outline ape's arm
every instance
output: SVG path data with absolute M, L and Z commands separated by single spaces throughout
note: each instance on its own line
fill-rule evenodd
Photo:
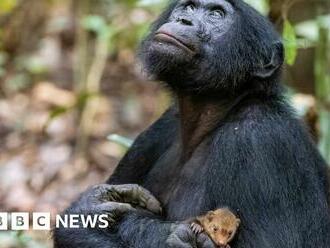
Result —
M 215 248 L 215 246 L 211 239 L 204 233 L 197 236 L 194 234 L 189 224 L 185 224 L 166 222 L 160 220 L 156 218 L 140 212 L 129 215 L 126 217 L 120 226 L 119 232 L 122 239 L 126 241 L 127 247 L 142 248 L 191 248 Z
M 226 178 L 222 180 L 212 181 L 209 185 L 215 207 L 232 204 L 228 206 L 238 210 L 242 221 L 242 227 L 238 233 L 237 246 L 246 248 L 259 247 L 270 248 L 281 247 L 285 248 L 294 247 L 313 248 L 317 242 L 318 247 L 328 247 L 330 242 L 330 220 L 329 207 L 327 203 L 328 184 L 326 176 L 326 165 L 302 126 L 297 120 L 279 113 L 275 115 L 268 112 L 255 112 L 248 113 L 252 118 L 228 122 L 219 133 L 214 148 L 210 153 L 215 155 L 210 159 L 216 162 L 209 171 L 213 175 L 217 174 L 219 178 Z M 228 190 L 221 191 L 222 187 Z M 227 185 L 232 185 L 229 190 Z M 237 192 L 241 192 L 238 197 Z
M 144 176 L 153 165 L 158 158 L 170 144 L 172 141 L 177 124 L 175 114 L 176 110 L 174 106 L 166 111 L 161 118 L 139 136 L 119 164 L 113 175 L 108 179 L 107 184 L 113 184 L 140 183 Z M 108 234 L 107 232 L 96 229 L 62 229 L 54 230 L 55 247 L 101 247 L 120 247 L 120 238 L 114 234 Z M 72 204 L 70 208 L 66 210 L 66 214 L 75 213 L 85 213 L 97 206 L 92 206 L 92 202 L 87 200 L 83 201 L 82 199 L 87 199 L 94 198 L 96 193 L 92 191 L 86 191 L 79 200 Z M 132 226 L 134 224 L 130 222 Z
M 84 248 L 91 247 L 108 248 L 143 247 L 143 248 L 164 247 L 167 239 L 170 239 L 169 246 L 179 244 L 188 247 L 191 242 L 198 242 L 202 245 L 198 247 L 213 247 L 212 243 L 209 239 L 202 235 L 197 239 L 191 240 L 192 234 L 189 227 L 172 223 L 162 221 L 156 216 L 146 211 L 140 211 L 132 210 L 130 206 L 125 204 L 119 205 L 116 201 L 121 202 L 136 203 L 140 200 L 139 205 L 157 213 L 157 203 L 150 194 L 135 184 L 140 184 L 144 177 L 160 156 L 172 142 L 178 125 L 175 115 L 176 111 L 175 107 L 172 107 L 156 122 L 147 130 L 138 137 L 126 155 L 120 162 L 114 173 L 108 180 L 106 185 L 99 185 L 94 187 L 83 193 L 79 199 L 71 205 L 71 207 L 64 212 L 67 214 L 91 214 L 110 213 L 116 215 L 124 215 L 125 217 L 116 228 L 113 227 L 111 231 L 107 230 L 93 229 L 66 229 L 62 228 L 54 230 L 54 244 L 56 248 L 71 248 L 79 247 Z
M 81 214 L 85 215 L 104 214 L 108 214 L 109 219 L 114 225 L 110 226 L 111 229 L 95 229 L 90 228 L 68 229 L 61 228 L 54 231 L 54 245 L 58 248 L 73 248 L 77 247 L 86 248 L 94 247 L 106 248 L 110 247 L 115 248 L 123 248 L 129 247 L 133 248 L 176 247 L 182 247 L 191 248 L 195 247 L 206 248 L 214 248 L 212 241 L 205 235 L 199 235 L 197 238 L 192 232 L 189 225 L 162 221 L 159 216 L 151 213 L 152 212 L 159 213 L 159 208 L 158 201 L 146 190 L 137 185 L 110 185 L 105 184 L 95 186 L 84 192 L 81 196 L 66 212 L 66 214 Z M 126 200 L 149 210 L 136 210 L 130 204 L 122 203 Z M 119 198 L 119 202 L 113 201 L 115 198 Z M 123 218 L 119 221 L 122 216 Z
M 125 247 L 141 247 L 146 248 L 161 247 L 165 247 L 167 239 L 169 238 L 170 234 L 174 234 L 176 239 L 174 243 L 180 242 L 187 243 L 186 246 L 191 242 L 205 244 L 210 241 L 204 238 L 204 242 L 201 236 L 198 241 L 191 232 L 189 226 L 181 225 L 174 223 L 161 221 L 159 215 L 159 206 L 158 202 L 148 191 L 137 185 L 130 184 L 128 185 L 110 185 L 104 184 L 95 186 L 83 193 L 80 197 L 65 213 L 68 214 L 82 214 L 85 216 L 99 214 L 107 214 L 112 224 L 109 229 L 83 228 L 75 229 L 71 228 L 65 229 L 66 228 L 55 229 L 54 234 L 54 241 L 55 247 L 61 248 L 80 247 L 85 248 L 94 247 L 106 248 L 110 247 L 114 248 Z M 120 203 L 127 201 L 134 203 L 149 210 L 136 210 L 130 204 Z M 121 202 L 116 202 L 117 198 Z M 153 215 L 151 212 L 157 213 Z M 125 217 L 120 220 L 123 215 Z

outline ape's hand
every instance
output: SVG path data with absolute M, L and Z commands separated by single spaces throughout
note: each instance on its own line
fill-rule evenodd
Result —
M 166 242 L 166 246 L 169 248 L 214 248 L 216 247 L 212 241 L 206 234 L 202 233 L 197 235 L 193 233 L 193 232 L 188 224 L 180 224 L 176 225 L 173 225 L 172 232 L 168 238 Z
M 150 211 L 156 214 L 160 214 L 162 210 L 160 204 L 156 198 L 147 190 L 136 184 L 115 185 L 101 184 L 92 187 L 82 194 L 80 198 L 69 210 L 69 212 L 88 213 L 92 214 L 101 213 L 108 214 L 110 223 L 115 224 L 118 219 L 128 212 L 135 210 L 135 207 L 139 207 Z

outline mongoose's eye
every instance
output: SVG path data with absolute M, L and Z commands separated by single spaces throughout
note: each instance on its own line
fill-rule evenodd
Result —
M 213 227 L 213 231 L 216 232 L 218 231 L 218 227 Z
M 228 235 L 231 236 L 233 232 L 231 231 L 229 231 Z

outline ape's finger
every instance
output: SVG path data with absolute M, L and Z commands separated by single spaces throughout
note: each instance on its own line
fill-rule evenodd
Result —
M 113 202 L 105 202 L 107 203 L 102 203 L 95 206 L 94 205 L 93 212 L 94 214 L 98 214 L 107 215 L 107 219 L 110 225 L 110 227 L 115 225 L 122 216 L 128 212 L 135 210 L 130 204 Z
M 98 191 L 103 200 L 114 201 L 136 205 L 149 210 L 157 214 L 161 213 L 162 209 L 161 210 L 161 205 L 157 199 L 147 190 L 140 186 L 136 184 L 112 185 L 103 184 L 95 187 L 96 191 Z
M 196 247 L 196 237 L 191 230 L 189 225 L 185 224 L 181 224 L 177 225 L 173 225 L 171 229 L 171 233 L 166 242 L 168 248 L 169 247 L 178 247 L 183 248 L 187 247 L 191 248 Z
M 114 202 L 105 202 L 107 203 L 98 204 L 95 208 L 95 212 L 108 213 L 112 215 L 112 217 L 116 217 L 116 216 L 120 217 L 122 215 L 127 213 L 128 212 L 135 210 L 130 204 Z
M 205 233 L 202 233 L 198 235 L 197 240 L 197 246 L 201 248 L 216 248 L 216 246 L 213 242 Z
M 193 248 L 193 246 L 186 241 L 181 239 L 176 233 L 174 233 L 170 235 L 166 242 L 166 247 L 169 248 Z

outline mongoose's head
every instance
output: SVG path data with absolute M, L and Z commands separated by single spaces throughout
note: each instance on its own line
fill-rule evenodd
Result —
M 226 246 L 233 238 L 240 224 L 240 219 L 235 216 L 229 209 L 225 208 L 213 211 L 209 211 L 203 219 L 202 224 L 205 231 L 218 246 Z

